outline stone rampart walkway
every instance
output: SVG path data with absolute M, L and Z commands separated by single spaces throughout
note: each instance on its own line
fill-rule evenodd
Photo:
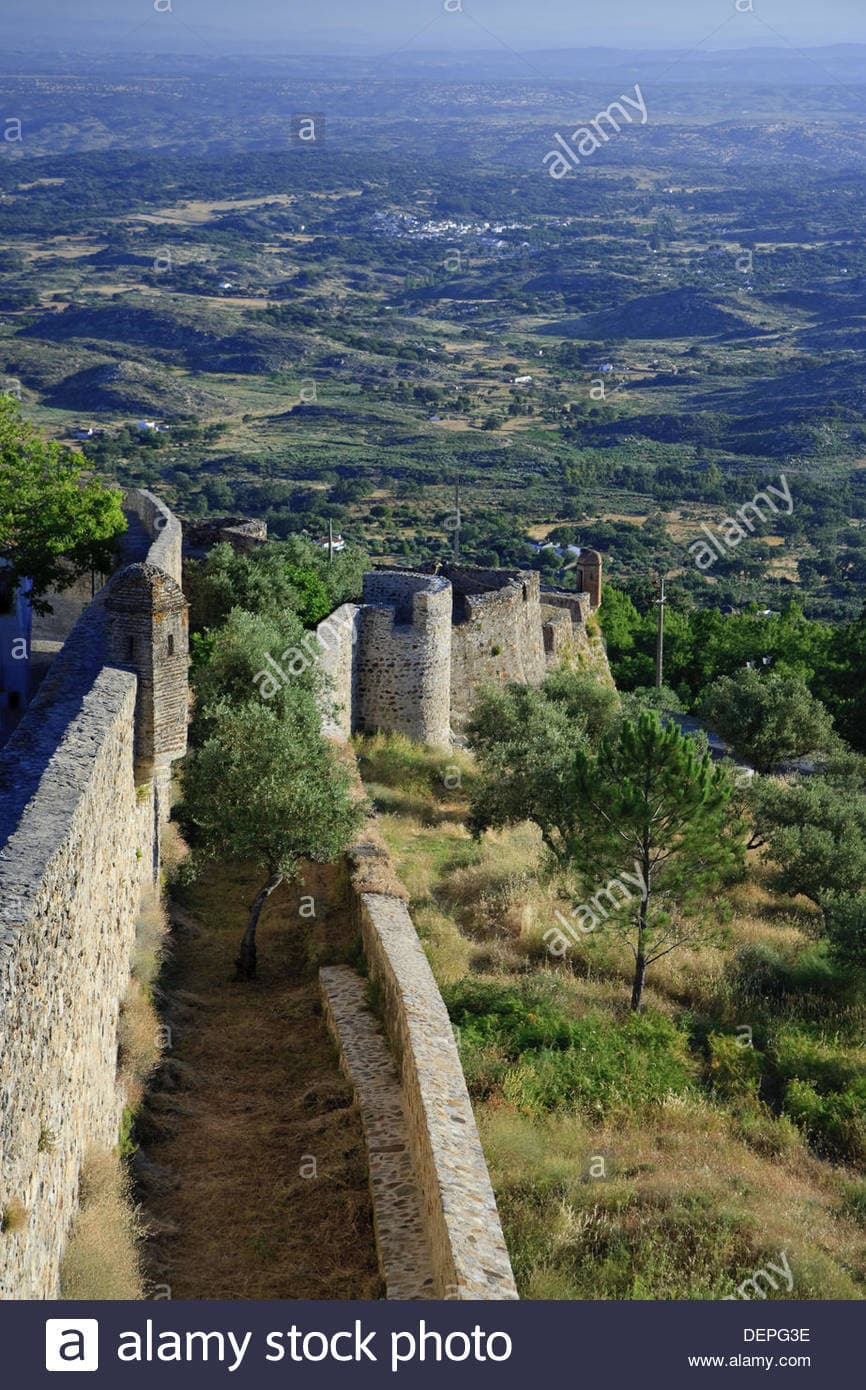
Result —
M 320 981 L 326 1018 L 340 1049 L 341 1063 L 355 1091 L 366 1140 L 380 1267 L 388 1299 L 428 1299 L 435 1296 L 431 1251 L 424 1231 L 421 1194 L 410 1156 L 408 1131 L 397 1068 L 379 1023 L 367 1006 L 365 980 L 347 965 L 321 968 Z

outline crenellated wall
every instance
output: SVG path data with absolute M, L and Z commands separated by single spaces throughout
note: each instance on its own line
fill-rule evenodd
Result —
M 187 670 L 186 606 L 176 580 L 153 557 L 180 573 L 179 526 L 154 497 L 138 493 L 128 509 L 145 530 L 147 563 L 123 569 L 91 603 L 51 666 L 30 709 L 0 756 L 0 1228 L 0 1298 L 57 1298 L 65 1238 L 77 1208 L 80 1162 L 87 1147 L 116 1143 L 124 1099 L 117 1084 L 117 1023 L 130 972 L 130 958 L 142 886 L 159 871 L 159 826 L 167 811 L 164 791 L 171 760 L 185 749 Z M 168 635 L 175 639 L 171 659 L 164 663 Z
M 544 678 L 546 667 L 540 604 L 540 579 L 536 572 L 482 570 L 469 567 L 447 566 L 441 572 L 452 584 L 454 624 L 452 634 L 451 712 L 453 729 L 459 730 L 468 717 L 481 689 L 486 685 L 501 685 L 511 682 L 537 686 Z

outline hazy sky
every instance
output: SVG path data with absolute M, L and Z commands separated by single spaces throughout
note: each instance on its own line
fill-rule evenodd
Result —
M 122 46 L 135 46 L 173 22 L 178 47 L 190 47 L 194 28 L 242 46 L 268 42 L 284 51 L 339 46 L 385 49 L 406 45 L 415 48 L 495 48 L 498 44 L 526 48 L 603 45 L 639 47 L 735 47 L 742 43 L 810 45 L 866 41 L 866 0 L 738 0 L 741 6 L 753 5 L 754 14 L 736 12 L 736 0 L 571 0 L 2 0 L 3 26 L 8 41 L 25 37 L 86 48 L 92 39 L 125 35 Z

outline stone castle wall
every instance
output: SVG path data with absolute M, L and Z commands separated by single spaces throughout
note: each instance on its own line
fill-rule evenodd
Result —
M 167 748 L 158 770 L 153 728 L 166 728 L 157 703 L 144 749 L 136 713 L 142 691 L 137 667 L 152 665 L 153 654 L 139 649 L 115 665 L 109 657 L 116 615 L 110 611 L 111 588 L 132 576 L 147 595 L 177 585 L 169 573 L 153 565 L 153 555 L 179 572 L 179 528 L 156 500 L 138 494 L 130 510 L 148 533 L 148 564 L 124 570 L 94 599 L 52 665 L 32 705 L 0 757 L 0 1214 L 17 1213 L 8 1230 L 0 1230 L 0 1298 L 57 1298 L 62 1250 L 77 1207 L 80 1163 L 86 1148 L 116 1143 L 124 1099 L 117 1084 L 117 1024 L 130 973 L 130 957 L 143 881 L 158 872 L 160 809 L 155 798 L 169 768 Z M 171 699 L 178 730 L 187 723 L 180 692 L 187 687 L 182 630 Z M 150 605 L 147 631 L 159 633 L 161 614 Z
M 442 573 L 451 581 L 454 597 L 454 625 L 452 631 L 451 715 L 453 729 L 459 730 L 469 715 L 481 688 L 488 684 L 501 685 L 512 682 L 535 686 L 543 680 L 546 669 L 540 601 L 540 581 L 537 573 L 512 571 L 485 571 L 447 567 Z
M 337 736 L 346 741 L 353 732 L 358 700 L 358 648 L 361 621 L 359 605 L 345 604 L 317 626 L 316 633 L 316 644 L 319 666 L 330 685 L 324 696 L 324 732 L 329 736 Z
M 346 605 L 319 626 L 320 665 L 334 687 L 326 702 L 327 731 L 346 740 L 353 732 L 396 732 L 419 742 L 444 746 L 460 733 L 483 687 L 510 684 L 540 685 L 550 667 L 560 663 L 587 665 L 590 655 L 586 624 L 594 607 L 589 593 L 541 589 L 538 572 L 446 565 L 425 572 L 385 569 L 365 575 L 362 605 Z M 600 594 L 600 565 L 589 560 L 596 594 Z
M 0 1234 L 0 1298 L 56 1299 L 63 1246 L 77 1206 L 78 1177 L 83 1154 L 90 1145 L 109 1147 L 116 1143 L 123 1102 L 116 1080 L 118 1011 L 127 987 L 143 869 L 152 857 L 151 803 L 137 800 L 132 759 L 135 678 L 126 672 L 104 670 L 88 690 L 81 690 L 81 707 L 55 751 L 33 746 L 31 757 L 45 760 L 40 785 L 0 859 L 0 1207 L 24 1210 L 24 1227 Z
M 356 727 L 371 732 L 381 729 L 403 734 L 416 741 L 445 746 L 450 742 L 451 645 L 451 589 L 445 579 L 403 571 L 366 574 L 360 620 Z

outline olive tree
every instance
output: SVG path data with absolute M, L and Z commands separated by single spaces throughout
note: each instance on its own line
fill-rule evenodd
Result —
M 303 860 L 330 862 L 343 853 L 363 822 L 366 809 L 353 797 L 350 774 L 320 733 L 317 712 L 305 701 L 281 712 L 256 699 L 238 704 L 223 702 L 210 711 L 208 738 L 192 755 L 184 777 L 184 818 L 192 826 L 194 853 L 210 859 L 229 857 L 255 864 L 262 869 L 263 882 L 253 903 L 237 961 L 238 977 L 245 980 L 255 977 L 257 962 L 257 929 L 263 906 L 283 882 L 297 877 Z

